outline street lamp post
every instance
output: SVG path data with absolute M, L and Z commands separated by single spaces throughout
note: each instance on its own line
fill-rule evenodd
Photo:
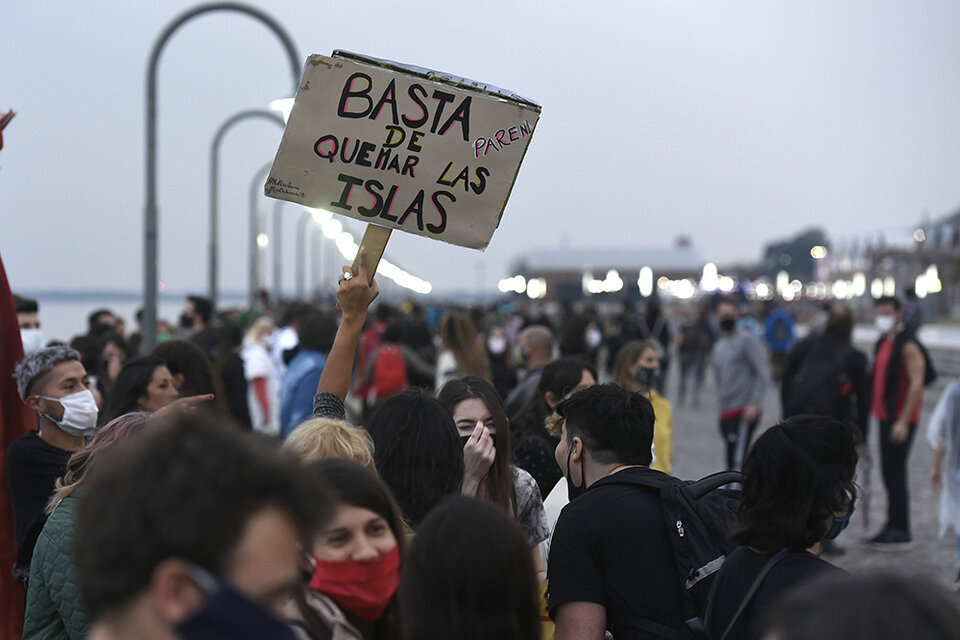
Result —
M 285 125 L 284 121 L 277 113 L 262 109 L 255 109 L 240 112 L 231 117 L 220 126 L 213 139 L 210 152 L 210 188 L 209 235 L 208 274 L 209 280 L 208 295 L 215 308 L 218 300 L 219 220 L 218 186 L 219 182 L 219 154 L 222 141 L 229 129 L 238 123 L 247 119 L 260 118 L 276 123 L 283 129 Z
M 272 246 L 271 251 L 273 266 L 273 275 L 272 279 L 274 290 L 275 300 L 280 301 L 282 290 L 282 223 L 281 216 L 283 205 L 287 202 L 279 199 L 274 202 L 273 223 L 271 242 Z
M 324 234 L 320 225 L 316 225 L 313 231 L 312 264 L 313 278 L 313 287 L 312 292 L 318 290 L 322 281 L 322 275 L 323 248 Z
M 145 153 L 144 256 L 144 307 L 142 341 L 144 351 L 152 351 L 156 341 L 156 328 L 158 273 L 158 212 L 156 186 L 157 150 L 156 138 L 157 124 L 157 74 L 160 55 L 169 38 L 186 22 L 200 15 L 217 11 L 231 11 L 246 14 L 260 21 L 279 38 L 287 54 L 294 83 L 294 93 L 299 82 L 300 64 L 292 40 L 279 23 L 259 9 L 235 2 L 216 2 L 198 6 L 181 14 L 167 26 L 154 43 L 148 62 L 146 84 Z
M 261 231 L 257 205 L 257 197 L 262 194 L 262 185 L 272 165 L 272 161 L 262 166 L 254 176 L 250 184 L 249 199 L 249 263 L 248 267 L 249 285 L 248 297 L 251 308 L 255 305 L 260 282 L 260 248 L 258 242 L 258 237 Z
M 296 295 L 298 300 L 304 299 L 306 286 L 305 279 L 305 269 L 307 234 L 307 226 L 313 217 L 309 211 L 305 210 L 301 214 L 297 226 L 297 233 L 295 249 L 295 263 Z

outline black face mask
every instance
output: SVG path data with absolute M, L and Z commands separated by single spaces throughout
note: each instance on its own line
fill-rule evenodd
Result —
M 193 328 L 194 322 L 194 317 L 185 313 L 180 315 L 179 320 L 179 324 L 181 328 L 185 330 L 189 330 Z
M 725 317 L 721 319 L 720 318 L 719 323 L 720 329 L 725 332 L 729 332 L 733 330 L 736 326 L 736 319 L 732 317 Z
M 290 628 L 260 605 L 251 601 L 232 588 L 219 583 L 212 576 L 203 578 L 197 583 L 204 582 L 202 588 L 208 595 L 207 600 L 201 608 L 176 628 L 179 637 L 185 640 L 209 640 L 222 639 L 236 640 L 268 638 L 278 640 L 295 640 L 295 636 Z M 206 575 L 206 571 L 193 569 Z

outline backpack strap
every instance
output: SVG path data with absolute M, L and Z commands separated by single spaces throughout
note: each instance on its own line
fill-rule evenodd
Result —
M 747 608 L 761 586 L 766 577 L 779 562 L 787 553 L 788 549 L 781 549 L 768 560 L 747 592 L 719 640 L 726 640 L 733 628 Z M 714 582 L 706 607 L 706 618 L 708 622 L 713 612 L 714 599 L 719 583 Z
M 743 481 L 743 474 L 737 471 L 721 471 L 706 476 L 699 480 L 689 483 L 688 488 L 695 500 L 699 499 L 708 493 L 723 486 L 730 484 L 739 483 Z

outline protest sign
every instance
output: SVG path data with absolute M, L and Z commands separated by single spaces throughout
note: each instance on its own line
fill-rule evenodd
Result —
M 488 85 L 420 68 L 338 51 L 330 57 L 315 54 L 308 59 L 294 105 L 264 189 L 266 195 L 362 220 L 387 229 L 397 229 L 461 246 L 484 250 L 498 225 L 541 111 L 537 104 L 518 95 Z

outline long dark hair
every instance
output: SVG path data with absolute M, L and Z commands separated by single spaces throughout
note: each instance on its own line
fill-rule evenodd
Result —
M 178 389 L 183 396 L 187 396 L 217 393 L 218 390 L 214 382 L 213 365 L 202 349 L 193 343 L 185 340 L 170 340 L 156 345 L 153 353 L 164 361 L 173 376 L 181 375 L 183 379 L 182 385 Z
M 543 368 L 536 392 L 530 402 L 514 416 L 510 420 L 511 434 L 520 435 L 545 428 L 546 419 L 554 413 L 546 399 L 546 395 L 549 391 L 558 402 L 579 385 L 584 371 L 589 371 L 596 381 L 597 371 L 595 367 L 578 357 L 563 357 L 548 364 Z
M 214 373 L 214 367 L 210 360 L 200 347 L 190 341 L 182 340 L 170 340 L 158 344 L 154 349 L 154 354 L 162 359 L 174 377 L 182 376 L 182 383 L 177 387 L 181 397 L 210 394 L 215 396 L 212 406 L 217 413 L 228 414 L 225 397 L 220 381 Z
M 408 390 L 392 396 L 376 409 L 365 426 L 372 436 L 375 447 L 374 459 L 380 476 L 390 488 L 401 508 L 405 521 L 414 528 L 442 498 L 459 492 L 464 474 L 463 453 L 456 427 L 451 416 L 436 399 L 418 390 Z
M 401 621 L 405 640 L 435 640 L 439 638 L 455 638 L 459 640 L 539 640 L 540 633 L 538 591 L 530 549 L 520 529 L 501 509 L 473 498 L 455 497 L 445 502 L 427 517 L 411 544 L 401 578 L 400 599 Z
M 798 551 L 807 549 L 823 539 L 829 529 L 828 520 L 835 514 L 844 512 L 855 493 L 854 476 L 858 459 L 853 428 L 835 419 L 820 416 L 798 415 L 783 421 L 764 432 L 751 447 L 743 466 L 743 498 L 739 511 L 739 522 L 731 534 L 738 543 L 750 546 L 762 552 L 769 552 L 784 548 Z
M 460 372 L 488 379 L 492 379 L 490 363 L 485 347 L 479 340 L 477 331 L 469 316 L 462 311 L 450 310 L 443 315 L 440 321 L 438 331 L 441 341 L 442 348 L 447 349 L 453 354 Z
M 487 380 L 474 376 L 467 376 L 446 382 L 438 394 L 438 400 L 453 417 L 457 405 L 468 399 L 479 399 L 485 403 L 493 419 L 495 427 L 494 442 L 496 453 L 494 461 L 481 486 L 482 497 L 502 507 L 512 514 L 516 513 L 516 498 L 514 490 L 509 428 L 503 402 L 496 390 Z
M 322 488 L 329 499 L 330 508 L 334 510 L 344 504 L 366 509 L 382 517 L 390 528 L 397 542 L 401 558 L 405 556 L 407 529 L 400 514 L 400 510 L 388 487 L 374 472 L 350 460 L 331 458 L 310 463 L 305 468 L 306 474 L 318 489 Z M 331 638 L 331 630 L 308 605 L 302 593 L 297 593 L 294 598 L 304 623 L 314 638 Z M 400 624 L 398 619 L 396 597 L 384 614 L 375 624 L 374 639 L 385 640 L 400 638 Z
M 98 422 L 103 425 L 124 414 L 140 410 L 138 402 L 146 393 L 154 372 L 157 368 L 166 366 L 162 359 L 152 355 L 146 355 L 126 361 L 111 388 L 104 409 L 100 412 Z
M 389 488 L 373 471 L 351 460 L 339 458 L 329 458 L 308 463 L 305 468 L 307 473 L 311 479 L 326 490 L 333 509 L 342 504 L 360 507 L 371 511 L 382 517 L 386 521 L 395 537 L 403 555 L 408 531 L 401 517 L 400 509 Z

